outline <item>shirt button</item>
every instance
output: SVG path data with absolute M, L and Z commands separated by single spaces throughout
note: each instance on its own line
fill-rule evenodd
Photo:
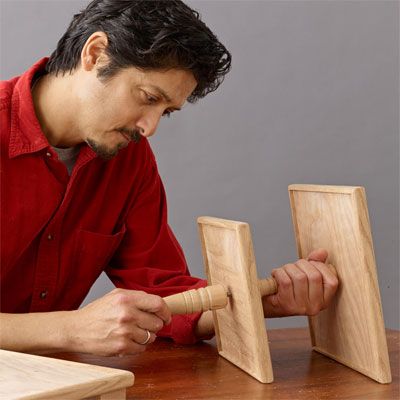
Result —
M 54 238 L 52 234 L 48 234 L 47 238 L 49 241 L 54 239 L 52 238 Z
M 45 290 L 40 293 L 40 297 L 41 299 L 45 299 L 47 296 L 48 292 L 49 291 Z
M 50 152 L 46 152 L 46 155 L 47 157 L 51 157 L 52 155 Z

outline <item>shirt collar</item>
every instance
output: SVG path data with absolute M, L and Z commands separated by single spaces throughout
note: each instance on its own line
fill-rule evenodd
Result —
M 31 85 L 34 75 L 44 69 L 49 58 L 43 58 L 33 65 L 30 69 L 20 76 L 15 86 L 12 97 L 11 118 L 11 127 L 9 153 L 10 158 L 23 154 L 36 152 L 50 146 L 41 128 L 35 113 L 31 91 Z
M 12 97 L 11 118 L 11 127 L 9 147 L 9 157 L 12 158 L 24 154 L 34 153 L 44 149 L 51 149 L 51 146 L 42 130 L 34 109 L 31 90 L 32 81 L 36 74 L 43 72 L 48 60 L 48 56 L 40 60 L 19 77 L 18 81 L 15 86 Z M 88 146 L 84 146 L 81 150 L 79 158 L 86 162 L 96 157 L 96 153 Z

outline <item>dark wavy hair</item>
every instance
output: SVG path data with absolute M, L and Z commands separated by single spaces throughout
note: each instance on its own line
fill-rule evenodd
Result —
M 111 78 L 122 68 L 133 67 L 144 69 L 162 69 L 177 68 L 191 71 L 197 82 L 196 88 L 187 101 L 192 103 L 218 88 L 231 66 L 231 55 L 212 32 L 200 19 L 199 13 L 179 0 L 94 0 L 82 11 L 74 16 L 66 32 L 59 41 L 56 49 L 51 55 L 46 67 L 48 73 L 57 75 L 71 72 L 79 66 L 81 52 L 86 41 L 96 31 L 104 31 L 109 39 L 106 53 L 110 62 L 99 70 L 98 77 L 105 79 Z

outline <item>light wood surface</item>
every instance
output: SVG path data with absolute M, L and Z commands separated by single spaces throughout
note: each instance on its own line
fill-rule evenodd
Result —
M 204 288 L 194 289 L 165 297 L 164 299 L 172 314 L 190 314 L 196 312 L 201 312 L 223 308 L 228 304 L 228 294 L 226 288 L 221 285 L 214 285 L 212 286 L 208 286 Z
M 102 400 L 121 400 L 125 399 L 126 388 L 134 384 L 134 376 L 131 372 L 61 360 L 15 352 L 0 350 L 0 400 L 22 399 L 26 400 L 43 399 L 66 399 L 70 400 L 90 398 Z
M 255 261 L 249 226 L 245 223 L 208 217 L 199 217 L 198 223 L 204 261 L 209 285 L 222 284 L 231 294 L 228 304 L 225 308 L 213 311 L 216 336 L 219 354 L 239 367 L 261 382 L 273 382 L 273 376 L 260 293 L 259 282 L 257 277 Z
M 314 349 L 382 383 L 391 382 L 391 376 L 381 303 L 365 192 L 362 187 L 350 187 L 303 185 L 290 185 L 289 192 L 295 233 L 299 257 L 304 258 L 313 249 L 322 247 L 328 250 L 329 256 L 328 261 L 335 266 L 340 283 L 337 295 L 328 309 L 309 319 L 311 339 Z
M 363 187 L 303 185 L 290 185 L 289 192 L 292 214 L 299 257 L 304 259 L 312 250 L 323 247 L 329 252 L 327 263 L 335 266 L 334 270 L 339 279 L 340 285 L 332 304 L 324 311 L 309 319 L 311 339 L 314 349 L 382 383 L 390 383 L 391 376 L 377 276 L 365 192 Z M 273 278 L 258 280 L 250 230 L 248 223 L 209 217 L 199 217 L 198 223 L 204 261 L 209 284 L 219 286 L 220 290 L 213 293 L 213 285 L 201 291 L 190 291 L 173 297 L 173 308 L 181 313 L 213 309 L 214 324 L 219 353 L 224 357 L 263 383 L 273 382 L 273 375 L 260 297 L 276 293 L 277 285 Z M 228 291 L 230 296 L 227 306 L 225 297 Z
M 145 352 L 133 356 L 117 357 L 103 357 L 84 354 L 68 353 L 53 355 L 66 359 L 132 371 L 135 375 L 135 385 L 127 389 L 127 398 L 131 400 L 287 400 L 399 400 L 400 331 L 388 331 L 387 335 L 393 378 L 392 383 L 383 385 L 312 350 L 308 328 L 301 329 L 269 329 L 268 334 L 271 355 L 274 368 L 274 382 L 267 385 L 261 383 L 219 355 L 214 340 L 189 346 L 178 345 L 169 340 L 158 339 L 148 347 Z

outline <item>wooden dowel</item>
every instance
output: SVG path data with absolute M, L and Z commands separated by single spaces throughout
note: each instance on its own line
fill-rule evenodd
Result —
M 190 314 L 196 312 L 201 312 L 223 308 L 228 304 L 228 298 L 227 291 L 221 284 L 209 286 L 204 288 L 194 289 L 173 295 L 165 297 L 164 300 L 167 304 L 173 315 L 178 314 Z
M 270 278 L 263 279 L 259 279 L 258 283 L 260 291 L 261 297 L 271 295 L 276 293 L 277 291 L 277 284 L 274 278 L 272 277 L 268 277 Z

